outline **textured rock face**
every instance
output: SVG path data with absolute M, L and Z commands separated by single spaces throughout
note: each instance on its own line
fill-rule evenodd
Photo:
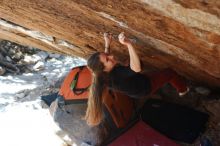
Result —
M 94 51 L 102 51 L 104 45 L 102 36 L 103 32 L 110 31 L 116 34 L 123 31 L 131 38 L 136 39 L 135 47 L 137 48 L 138 53 L 146 66 L 154 67 L 159 69 L 167 67 L 171 67 L 183 76 L 196 81 L 213 86 L 220 87 L 220 1 L 216 0 L 162 0 L 158 1 L 152 0 L 126 0 L 122 1 L 108 0 L 93 0 L 89 1 L 83 0 L 52 0 L 48 1 L 42 0 L 0 0 L 0 38 L 14 41 L 23 44 L 25 44 L 40 48 L 44 50 L 66 54 L 80 56 L 85 58 Z M 126 59 L 128 55 L 125 48 L 116 41 L 112 43 L 113 53 L 122 60 Z

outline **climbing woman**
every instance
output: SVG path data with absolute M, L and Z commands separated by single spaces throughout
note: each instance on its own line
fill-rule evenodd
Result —
M 113 55 L 110 54 L 110 44 L 112 39 L 112 35 L 108 33 L 104 33 L 105 47 L 105 52 L 97 52 L 90 56 L 87 62 L 88 66 L 93 73 L 93 83 L 90 89 L 90 96 L 88 100 L 88 105 L 85 118 L 88 124 L 92 126 L 97 125 L 102 121 L 103 117 L 102 93 L 105 87 L 112 88 L 110 89 L 116 90 L 125 94 L 132 98 L 140 98 L 147 95 L 155 92 L 166 83 L 170 83 L 174 87 L 175 87 L 180 96 L 186 94 L 189 90 L 186 84 L 176 72 L 170 69 L 165 69 L 161 71 L 147 75 L 141 74 L 141 65 L 139 57 L 135 49 L 132 44 L 131 40 L 125 37 L 124 33 L 120 33 L 118 37 L 120 43 L 128 48 L 129 58 L 130 56 L 130 62 L 129 66 L 125 66 L 120 64 L 115 60 Z

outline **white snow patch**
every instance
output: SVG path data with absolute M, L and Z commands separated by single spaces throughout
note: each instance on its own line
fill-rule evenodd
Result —
M 62 56 L 57 59 L 54 58 L 50 60 L 45 61 L 45 69 L 42 71 L 31 73 L 27 73 L 22 75 L 6 76 L 0 76 L 0 122 L 1 120 L 0 129 L 1 129 L 0 136 L 1 137 L 0 144 L 2 146 L 64 146 L 63 142 L 55 133 L 57 127 L 53 121 L 49 113 L 48 109 L 42 109 L 40 103 L 41 90 L 45 90 L 56 83 L 59 78 L 64 76 L 75 66 L 84 65 L 86 64 L 85 60 L 78 58 L 66 57 Z M 27 98 L 28 96 L 28 100 L 22 102 L 16 101 L 20 98 Z M 20 97 L 16 99 L 16 95 Z

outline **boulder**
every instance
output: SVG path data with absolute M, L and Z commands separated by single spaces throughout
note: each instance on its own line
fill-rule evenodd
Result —
M 51 52 L 86 58 L 92 53 L 96 51 L 103 51 L 104 47 L 103 38 L 103 33 L 107 31 L 111 31 L 115 37 L 122 31 L 131 39 L 135 40 L 134 44 L 138 54 L 141 58 L 145 68 L 161 69 L 168 67 L 172 68 L 184 77 L 202 84 L 220 88 L 220 67 L 219 69 L 220 60 L 220 2 L 215 0 L 204 1 L 200 0 L 196 1 L 192 0 L 163 0 L 159 1 L 149 0 L 141 0 L 137 1 L 129 0 L 124 1 L 102 0 L 83 1 L 71 0 L 54 1 L 34 0 L 4 0 L 0 2 L 0 39 L 4 39 L 34 47 Z M 112 52 L 121 61 L 128 59 L 127 49 L 123 46 L 115 39 L 112 44 Z
M 87 103 L 79 104 L 80 103 L 76 104 L 62 106 L 58 106 L 58 100 L 55 100 L 50 106 L 50 112 L 54 120 L 60 128 L 65 133 L 70 137 L 70 141 L 68 141 L 68 144 L 72 145 L 73 144 L 82 145 L 93 146 L 93 145 L 97 146 L 104 142 L 104 131 L 106 127 L 100 126 L 96 126 L 94 127 L 88 126 L 86 122 L 83 118 L 85 116 L 85 112 L 87 107 Z

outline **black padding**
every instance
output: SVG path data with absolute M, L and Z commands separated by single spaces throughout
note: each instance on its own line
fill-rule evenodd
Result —
M 150 99 L 145 103 L 143 108 L 142 111 L 141 116 L 144 122 L 145 122 L 153 128 L 170 138 L 176 140 L 188 143 L 192 143 L 200 134 L 200 133 L 204 132 L 208 118 L 208 114 L 197 111 L 188 107 L 171 103 L 166 102 L 161 100 L 154 99 Z

